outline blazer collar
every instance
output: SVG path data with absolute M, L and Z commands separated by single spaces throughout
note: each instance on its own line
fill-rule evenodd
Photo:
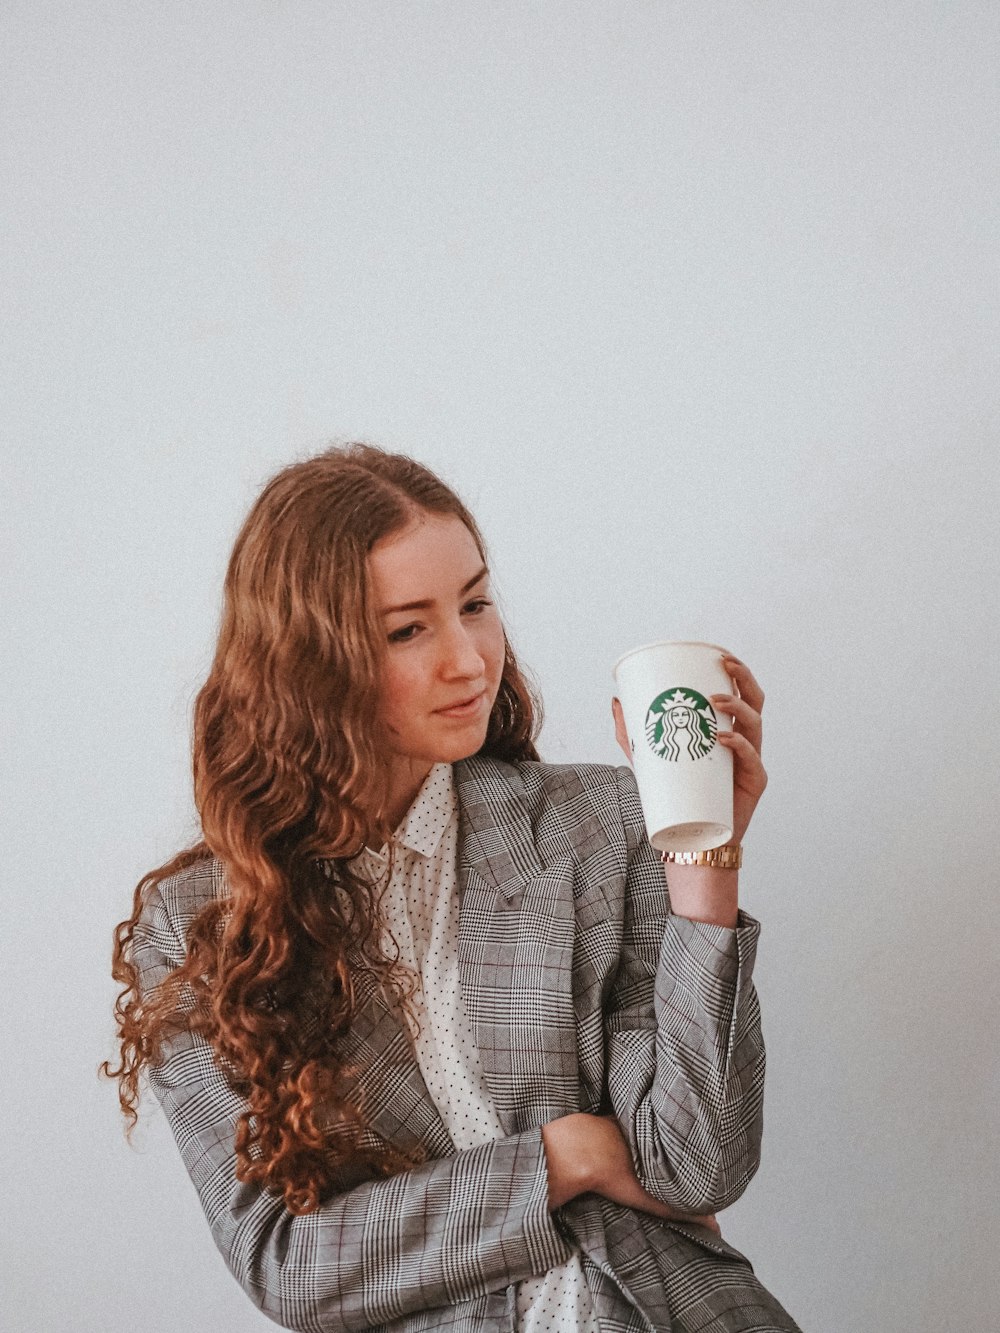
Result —
M 527 796 L 522 778 L 514 766 L 494 759 L 473 757 L 454 764 L 454 771 L 460 810 L 459 861 L 460 886 L 463 891 L 474 881 L 497 892 L 506 900 L 544 870 L 535 843 Z

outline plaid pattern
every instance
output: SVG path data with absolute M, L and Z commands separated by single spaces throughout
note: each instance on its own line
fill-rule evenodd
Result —
M 360 1071 L 353 1091 L 376 1133 L 402 1146 L 422 1143 L 430 1160 L 391 1180 L 375 1181 L 345 1174 L 340 1191 L 313 1214 L 292 1218 L 277 1198 L 236 1181 L 232 1134 L 244 1102 L 228 1085 L 205 1040 L 187 1034 L 173 1039 L 151 1077 L 221 1253 L 253 1301 L 275 1322 L 311 1333 L 378 1328 L 383 1333 L 512 1333 L 515 1283 L 553 1267 L 579 1248 L 603 1333 L 796 1333 L 797 1326 L 756 1280 L 746 1259 L 707 1229 L 655 1219 L 588 1194 L 550 1215 L 540 1126 L 572 1111 L 614 1111 L 629 1141 L 638 1172 L 651 1193 L 689 1212 L 715 1211 L 738 1198 L 756 1169 L 759 1151 L 764 1054 L 751 972 L 759 926 L 743 914 L 735 932 L 670 916 L 662 868 L 646 837 L 632 771 L 597 765 L 561 766 L 473 759 L 455 765 L 461 811 L 459 964 L 463 994 L 504 1136 L 478 1148 L 457 1153 L 427 1092 L 399 1018 L 376 987 L 359 980 L 360 1012 L 343 1054 Z M 206 901 L 226 893 L 222 866 L 209 859 L 164 882 L 151 898 L 135 938 L 135 957 L 146 991 L 182 960 L 186 928 Z

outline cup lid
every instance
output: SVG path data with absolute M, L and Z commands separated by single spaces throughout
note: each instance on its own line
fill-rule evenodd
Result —
M 703 641 L 673 640 L 658 640 L 638 646 L 629 650 L 618 658 L 612 666 L 612 675 L 615 676 L 622 663 L 631 656 L 658 647 L 703 647 L 717 649 L 721 654 L 728 651 L 717 644 Z

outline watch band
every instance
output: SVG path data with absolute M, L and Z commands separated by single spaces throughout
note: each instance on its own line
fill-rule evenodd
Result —
M 673 852 L 665 851 L 661 853 L 661 860 L 667 864 L 690 865 L 698 865 L 729 869 L 740 869 L 744 855 L 742 845 L 734 846 L 726 845 L 699 852 Z

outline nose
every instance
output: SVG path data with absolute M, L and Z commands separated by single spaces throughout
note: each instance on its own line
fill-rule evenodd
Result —
M 464 623 L 460 622 L 450 628 L 442 640 L 439 670 L 445 679 L 477 680 L 485 675 L 485 662 L 476 645 L 473 635 Z

